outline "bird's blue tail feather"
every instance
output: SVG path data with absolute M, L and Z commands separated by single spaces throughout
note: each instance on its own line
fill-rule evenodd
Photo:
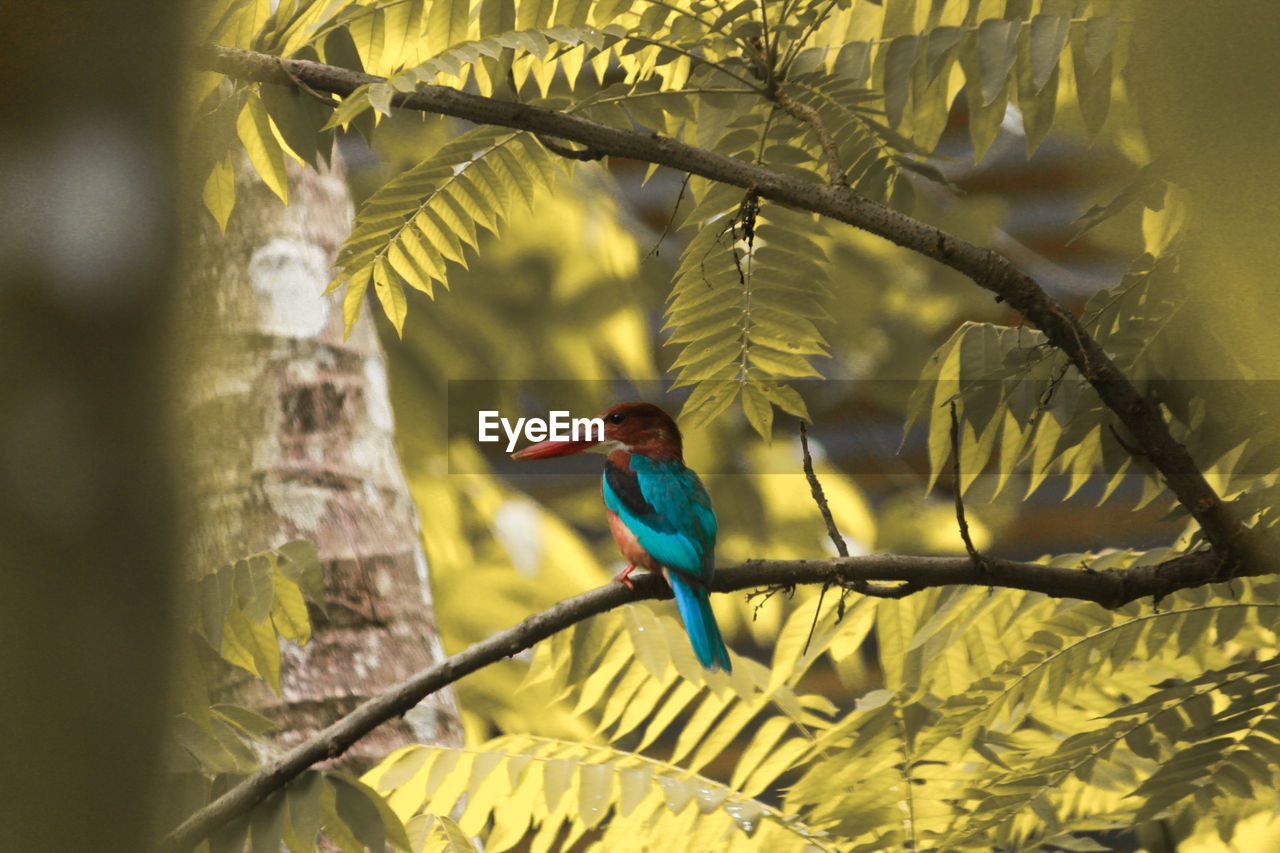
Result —
M 667 579 L 673 590 L 678 608 L 696 656 L 703 666 L 712 669 L 720 668 L 727 672 L 732 670 L 727 650 L 720 633 L 710 604 L 708 591 L 700 586 L 695 587 L 674 571 L 666 571 Z

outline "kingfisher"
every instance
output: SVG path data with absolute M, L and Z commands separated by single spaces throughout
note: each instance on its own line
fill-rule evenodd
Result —
M 628 566 L 613 580 L 634 587 L 628 576 L 637 567 L 661 573 L 671 587 L 694 652 L 703 667 L 731 671 L 730 659 L 710 606 L 709 588 L 713 575 L 717 521 L 706 490 L 697 474 L 683 463 L 681 435 L 673 419 L 659 407 L 646 402 L 630 402 L 613 405 L 598 416 L 604 425 L 602 439 L 545 440 L 512 454 L 515 459 L 538 459 L 588 452 L 607 453 L 602 481 L 602 493 L 611 532 Z

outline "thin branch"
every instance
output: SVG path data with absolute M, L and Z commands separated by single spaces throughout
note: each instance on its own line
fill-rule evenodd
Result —
M 757 0 L 760 15 L 761 31 L 761 38 L 750 40 L 752 48 L 758 53 L 760 67 L 763 72 L 766 86 L 772 89 L 776 84 L 774 57 L 776 49 L 776 43 L 771 45 L 771 37 L 766 8 L 766 0 Z M 782 23 L 781 17 L 778 24 Z
M 822 602 L 828 589 L 837 584 L 861 594 L 880 598 L 899 599 L 920 590 L 911 581 L 895 586 L 872 585 L 865 580 L 857 578 L 847 579 L 841 575 L 833 575 L 823 582 L 809 635 L 801 654 L 807 651 L 820 615 Z M 810 486 L 812 495 L 825 522 L 830 539 L 841 557 L 849 557 L 847 545 L 836 525 L 822 487 L 814 469 L 808 442 L 805 422 L 801 419 L 799 427 L 803 456 L 803 469 Z M 837 621 L 843 615 L 843 593 L 839 603 Z
M 966 519 L 962 498 L 959 425 L 955 401 L 949 402 L 950 414 L 950 436 L 953 464 L 953 489 L 956 514 L 959 532 L 968 554 L 975 567 L 980 570 L 984 569 L 984 560 L 973 544 Z
M 653 246 L 641 261 L 647 260 L 651 256 L 658 255 L 660 245 L 669 234 L 676 220 L 679 208 L 689 184 L 690 174 L 685 174 L 675 203 L 671 214 L 657 238 Z
M 803 455 L 803 469 L 810 485 L 812 495 L 825 522 L 829 536 L 840 557 L 848 557 L 847 544 L 836 526 L 823 490 L 815 472 L 808 443 L 805 421 L 801 419 L 799 423 L 799 431 Z M 822 584 L 812 623 L 801 653 L 806 655 L 821 613 L 823 600 L 833 580 L 827 580 Z M 860 592 L 866 589 L 866 581 L 860 581 Z M 843 616 L 843 599 L 838 610 L 838 615 Z
M 810 106 L 796 101 L 784 90 L 780 88 L 774 92 L 774 98 L 783 109 L 794 117 L 810 126 L 817 138 L 827 160 L 828 177 L 832 186 L 841 187 L 847 186 L 845 171 L 840 162 L 838 151 L 817 110 Z
M 164 853 L 185 853 L 236 816 L 242 815 L 314 764 L 338 756 L 379 725 L 410 710 L 429 695 L 490 664 L 530 648 L 534 644 L 581 621 L 633 601 L 671 598 L 670 588 L 660 576 L 646 573 L 634 577 L 634 589 L 612 583 L 563 601 L 395 685 L 284 754 L 188 818 L 161 841 Z M 1180 589 L 1214 582 L 1223 561 L 1210 551 L 1201 551 L 1151 566 L 1095 571 L 985 558 L 985 570 L 978 570 L 968 557 L 924 557 L 893 555 L 870 555 L 811 560 L 756 560 L 716 570 L 711 590 L 722 593 L 776 586 L 827 583 L 835 576 L 844 584 L 873 581 L 894 581 L 909 585 L 912 591 L 963 584 L 1029 590 L 1055 597 L 1088 600 L 1112 609 L 1142 597 L 1162 597 Z M 1250 567 L 1251 574 L 1266 573 Z
M 811 494 L 824 520 L 828 534 L 838 554 L 843 558 L 849 555 L 847 544 L 837 528 L 823 489 L 814 469 L 808 441 L 805 421 L 801 419 L 799 423 L 799 432 L 803 456 L 803 469 L 811 489 Z M 837 580 L 833 577 L 823 582 L 809 632 L 802 650 L 802 655 L 806 654 L 815 631 L 821 612 L 823 601 L 829 588 Z M 856 591 L 864 594 L 868 592 L 868 584 L 862 580 L 852 582 Z M 843 593 L 837 608 L 837 621 L 842 617 L 844 604 Z
M 653 133 L 607 126 L 579 116 L 480 96 L 441 86 L 425 85 L 417 91 L 392 95 L 393 106 L 550 135 L 616 156 L 654 163 L 745 189 L 753 185 L 762 197 L 858 227 L 955 269 L 1011 306 L 1044 332 L 1050 343 L 1063 351 L 1147 454 L 1181 504 L 1194 516 L 1213 548 L 1225 557 L 1224 570 L 1234 574 L 1257 573 L 1250 532 L 1234 517 L 1194 463 L 1185 447 L 1172 436 L 1158 406 L 1141 395 L 1070 312 L 1001 254 L 966 241 L 878 203 L 849 188 L 802 181 L 767 168 L 705 150 Z M 347 96 L 363 84 L 385 82 L 384 78 L 304 60 L 278 59 L 267 54 L 209 45 L 197 51 L 197 62 L 203 67 L 243 80 L 293 85 L 288 70 L 316 90 Z
M 850 556 L 846 543 L 836 526 L 822 487 L 816 475 L 813 465 L 807 437 L 807 431 L 805 423 L 802 419 L 799 425 L 799 431 L 803 455 L 803 469 L 810 486 L 812 495 L 825 522 L 829 536 L 838 554 L 842 557 Z

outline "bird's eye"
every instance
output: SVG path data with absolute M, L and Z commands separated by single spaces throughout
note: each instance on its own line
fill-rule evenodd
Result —
M 625 420 L 626 416 L 624 413 L 616 412 L 608 416 L 607 420 L 613 424 L 620 424 Z

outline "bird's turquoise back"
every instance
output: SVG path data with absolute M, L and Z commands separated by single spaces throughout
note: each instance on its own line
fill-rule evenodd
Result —
M 709 587 L 714 571 L 714 556 L 717 522 L 707 493 L 697 474 L 675 459 L 654 460 L 638 454 L 632 454 L 626 468 L 610 464 L 606 465 L 602 490 L 606 506 L 619 517 L 649 555 L 667 569 L 664 573 L 672 589 L 695 654 L 705 667 L 731 670 L 728 653 L 710 606 Z
M 653 460 L 634 453 L 630 459 L 630 476 L 616 468 L 606 468 L 603 485 L 605 505 L 618 514 L 640 543 L 657 561 L 708 583 L 714 568 L 714 555 L 717 521 L 705 488 L 695 472 L 675 460 Z

